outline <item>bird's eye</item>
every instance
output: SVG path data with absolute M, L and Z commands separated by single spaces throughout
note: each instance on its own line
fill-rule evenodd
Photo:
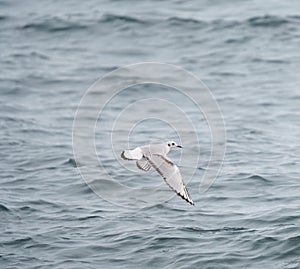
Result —
M 169 147 L 172 145 L 168 144 Z
M 172 146 L 175 146 L 175 143 L 172 143 Z

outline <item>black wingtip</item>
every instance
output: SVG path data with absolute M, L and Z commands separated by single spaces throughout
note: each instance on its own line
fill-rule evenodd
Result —
M 194 202 L 187 199 L 181 196 L 183 199 L 187 201 L 190 205 L 195 206 L 195 203 Z
M 193 201 L 188 199 L 174 189 L 168 184 L 175 193 L 184 200 L 190 204 L 194 206 L 195 206 L 194 202 Z
M 125 152 L 124 150 L 121 154 L 122 159 L 126 160 L 130 160 L 129 159 L 125 157 Z

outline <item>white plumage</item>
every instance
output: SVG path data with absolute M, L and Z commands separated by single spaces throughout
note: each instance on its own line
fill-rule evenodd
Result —
M 192 205 L 194 204 L 184 184 L 181 174 L 177 165 L 166 157 L 171 148 L 176 147 L 182 148 L 177 143 L 173 141 L 168 142 L 163 144 L 159 144 L 149 145 L 138 147 L 132 150 L 125 150 L 121 153 L 121 157 L 126 160 L 135 160 L 138 168 L 144 171 L 148 171 L 152 167 L 160 174 L 171 189 L 175 192 L 182 198 L 188 202 Z

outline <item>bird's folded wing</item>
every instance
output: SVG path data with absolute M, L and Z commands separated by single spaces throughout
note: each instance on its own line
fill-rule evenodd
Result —
M 158 154 L 154 154 L 146 157 L 150 163 L 164 179 L 165 181 L 173 191 L 174 191 L 181 197 L 188 202 L 193 205 L 194 204 L 185 186 L 180 172 L 179 169 L 176 164 L 174 164 L 171 160 L 164 156 Z

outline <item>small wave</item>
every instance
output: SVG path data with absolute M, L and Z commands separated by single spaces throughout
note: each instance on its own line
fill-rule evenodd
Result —
M 46 199 L 37 199 L 39 200 L 34 200 L 28 201 L 28 204 L 36 205 L 40 206 L 38 205 L 49 206 L 55 208 L 60 208 L 60 205 L 58 203 L 45 200 Z M 26 210 L 32 210 L 32 208 L 30 209 L 30 208 Z M 23 209 L 24 211 L 24 208 Z
M 188 24 L 193 25 L 191 24 L 196 25 L 203 25 L 206 23 L 203 21 L 191 18 L 185 18 L 174 16 L 176 17 L 171 17 L 167 19 L 171 24 L 176 25 Z
M 281 59 L 268 59 L 258 58 L 256 57 L 251 60 L 254 62 L 261 62 L 275 64 L 284 64 L 289 63 L 289 61 Z
M 63 163 L 63 165 L 69 165 L 73 167 L 77 167 L 77 165 L 75 159 L 71 158 L 68 159 L 68 160 Z
M 140 19 L 130 16 L 123 15 L 109 14 L 104 14 L 100 20 L 97 22 L 102 23 L 109 23 L 119 21 L 127 23 L 135 23 L 144 24 L 147 22 Z
M 10 246 L 17 245 L 15 246 L 19 247 L 31 242 L 33 243 L 33 239 L 30 237 L 23 237 L 25 238 L 20 238 L 13 240 L 5 242 L 2 242 L 2 245 Z
M 231 77 L 233 76 L 242 77 L 246 76 L 246 73 L 236 72 L 211 72 L 210 74 L 214 76 L 215 75 L 225 77 Z
M 251 231 L 252 232 L 254 230 L 249 230 L 248 228 L 240 227 L 225 227 L 217 229 L 205 229 L 197 227 L 185 227 L 179 230 L 186 232 L 194 232 L 211 233 L 226 232 L 247 232 Z
M 26 249 L 30 249 L 32 248 L 39 249 L 43 248 L 44 249 L 50 247 L 51 247 L 51 245 L 46 243 L 36 243 L 38 244 L 34 244 L 23 247 Z
M 24 88 L 17 86 L 14 87 L 5 89 L 2 92 L 2 94 L 9 95 L 20 95 L 24 94 Z
M 45 20 L 29 23 L 28 23 L 22 26 L 21 29 L 26 30 L 30 29 L 40 31 L 51 32 L 70 31 L 74 31 L 83 29 L 87 29 L 87 25 L 84 25 L 77 22 L 71 21 L 56 17 L 52 17 L 54 18 L 43 19 Z
M 89 215 L 91 216 L 80 217 L 74 220 L 84 221 L 90 219 L 100 218 L 101 220 L 101 217 L 96 215 Z
M 77 195 L 88 194 L 93 193 L 93 190 L 89 185 L 85 184 L 83 181 L 79 183 L 73 183 L 66 186 L 62 188 L 62 192 L 67 192 L 71 195 Z
M 277 27 L 290 22 L 288 18 L 282 18 L 277 16 L 265 15 L 266 16 L 261 16 L 249 18 L 247 21 L 249 24 L 250 25 L 256 27 Z
M 253 174 L 245 172 L 241 172 L 237 174 L 237 177 L 240 178 L 254 180 L 260 182 L 266 182 L 271 183 L 272 181 L 264 177 L 257 174 Z
M 284 263 L 282 268 L 287 269 L 299 269 L 300 267 L 300 261 L 298 259 L 294 259 L 294 260 Z
M 247 43 L 251 38 L 248 36 L 241 36 L 243 37 L 235 38 L 230 38 L 225 41 L 225 43 L 230 44 L 235 44 L 233 43 L 242 44 Z
M 0 21 L 3 21 L 7 19 L 7 17 L 2 15 L 0 15 Z
M 270 183 L 271 181 L 264 177 L 259 175 L 254 174 L 252 175 L 251 175 L 245 178 L 248 179 L 254 180 L 262 182 L 266 182 Z
M 35 212 L 38 211 L 38 210 L 30 206 L 25 205 L 27 206 L 23 206 L 19 208 L 18 207 L 18 211 L 25 212 L 28 214 L 29 213 Z
M 232 28 L 240 26 L 247 25 L 251 27 L 278 27 L 285 24 L 293 23 L 299 20 L 300 16 L 290 16 L 282 17 L 276 16 L 267 15 L 263 16 L 252 17 L 244 20 L 230 20 L 226 19 L 208 20 L 201 20 L 193 18 L 171 17 L 167 18 L 166 20 L 171 26 L 182 27 L 212 27 L 211 30 L 215 31 L 224 29 L 228 28 Z M 228 43 L 244 43 L 249 40 L 250 37 L 242 37 L 237 39 L 232 38 L 225 41 Z
M 1 211 L 4 212 L 9 212 L 10 211 L 7 207 L 2 204 L 0 204 L 0 213 Z

